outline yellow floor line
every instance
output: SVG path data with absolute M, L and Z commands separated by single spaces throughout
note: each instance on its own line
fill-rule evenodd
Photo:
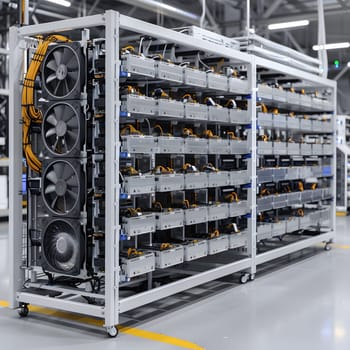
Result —
M 350 249 L 350 245 L 346 245 L 331 243 L 331 247 L 333 248 L 344 249 Z M 318 244 L 317 245 L 317 246 L 322 247 L 324 247 L 325 244 L 324 243 L 320 243 Z
M 10 304 L 6 301 L 1 301 L 0 299 L 0 307 L 8 307 L 9 305 Z
M 332 244 L 332 247 L 343 249 L 350 249 L 350 245 L 344 245 L 336 244 Z
M 347 216 L 347 213 L 345 212 L 336 212 L 336 216 L 340 217 L 343 216 Z
M 120 332 L 126 334 L 158 342 L 164 343 L 186 349 L 193 350 L 205 350 L 204 348 L 198 345 L 185 340 L 166 335 L 144 330 L 136 328 L 119 325 L 118 328 Z M 77 314 L 40 307 L 31 305 L 29 305 L 29 311 L 40 314 L 71 320 L 82 323 L 94 326 L 102 327 L 104 321 L 88 317 L 82 316 Z M 5 301 L 0 300 L 0 307 L 8 307 L 9 303 Z
M 182 340 L 177 338 L 162 334 L 152 332 L 143 330 L 142 329 L 120 326 L 119 325 L 119 330 L 123 333 L 150 340 L 164 343 L 172 345 L 186 349 L 199 350 L 204 350 L 204 348 L 203 348 L 198 345 L 185 340 Z

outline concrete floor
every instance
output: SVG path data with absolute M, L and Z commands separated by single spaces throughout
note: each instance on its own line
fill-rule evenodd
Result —
M 337 218 L 337 243 L 330 253 L 320 250 L 313 251 L 313 256 L 307 255 L 304 259 L 284 265 L 280 268 L 259 273 L 255 281 L 242 286 L 230 285 L 222 291 L 213 293 L 200 301 L 150 319 L 146 319 L 136 325 L 137 328 L 163 334 L 185 340 L 198 345 L 197 349 L 224 350 L 228 349 L 263 350 L 315 349 L 320 350 L 350 350 L 350 281 L 349 277 L 350 255 L 350 234 L 346 228 L 350 223 L 350 218 Z M 127 349 L 140 350 L 177 349 L 182 348 L 156 341 L 121 333 L 116 339 L 108 339 L 99 331 L 83 326 L 73 326 L 67 322 L 32 313 L 27 319 L 19 319 L 16 312 L 6 309 L 0 309 L 0 320 L 1 350 L 22 349 L 69 350 L 116 349 L 120 350 Z M 7 281 L 6 274 L 6 226 L 0 226 L 0 299 L 5 298 Z

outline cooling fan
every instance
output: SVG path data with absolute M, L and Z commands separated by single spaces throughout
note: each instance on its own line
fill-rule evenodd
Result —
M 84 135 L 83 128 L 84 123 L 79 103 L 57 102 L 49 107 L 44 114 L 42 126 L 42 134 L 43 142 L 47 150 L 52 156 L 79 157 Z
M 84 261 L 85 254 L 84 241 L 84 236 L 80 226 L 69 220 L 56 219 L 49 222 L 42 232 L 41 249 L 42 254 L 41 259 L 41 265 L 46 271 L 51 272 L 59 273 L 67 275 L 77 275 L 80 273 L 81 267 Z
M 49 165 L 44 167 L 45 169 L 42 178 L 42 194 L 45 205 L 52 213 L 62 216 L 76 217 L 80 217 L 81 206 L 83 199 L 82 195 L 83 193 L 83 182 L 84 182 L 79 162 L 73 162 L 66 160 L 57 160 L 49 163 Z
M 81 47 L 78 43 L 67 43 L 63 44 L 55 44 L 50 47 L 42 64 L 42 81 L 43 97 L 47 99 L 79 99 L 84 81 L 83 78 L 84 74 L 84 58 Z

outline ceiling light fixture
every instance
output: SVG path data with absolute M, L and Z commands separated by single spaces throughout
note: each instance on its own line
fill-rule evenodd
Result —
M 348 48 L 350 47 L 350 42 L 341 42 L 339 43 L 334 43 L 322 45 L 315 45 L 311 48 L 315 51 L 318 51 L 322 49 L 329 50 L 335 49 Z
M 71 6 L 71 2 L 66 0 L 46 0 L 46 1 L 59 5 L 66 7 L 70 7 Z
M 268 27 L 269 30 L 274 30 L 283 29 L 294 28 L 299 27 L 308 26 L 310 22 L 309 20 L 301 20 L 297 21 L 285 22 L 269 24 Z

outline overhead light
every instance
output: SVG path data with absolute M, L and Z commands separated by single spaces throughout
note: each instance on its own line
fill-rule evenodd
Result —
M 315 45 L 311 48 L 315 51 L 318 51 L 322 49 L 329 50 L 335 49 L 348 48 L 350 47 L 350 42 L 341 42 L 339 43 L 334 43 L 322 45 Z
M 59 5 L 66 7 L 70 7 L 71 6 L 71 2 L 66 0 L 46 0 L 46 1 Z
M 347 64 L 347 68 L 348 66 L 350 69 L 350 62 L 348 62 Z
M 300 27 L 309 25 L 310 21 L 308 20 L 301 20 L 297 21 L 294 21 L 277 23 L 269 24 L 268 27 L 269 30 L 274 30 L 291 28 Z

